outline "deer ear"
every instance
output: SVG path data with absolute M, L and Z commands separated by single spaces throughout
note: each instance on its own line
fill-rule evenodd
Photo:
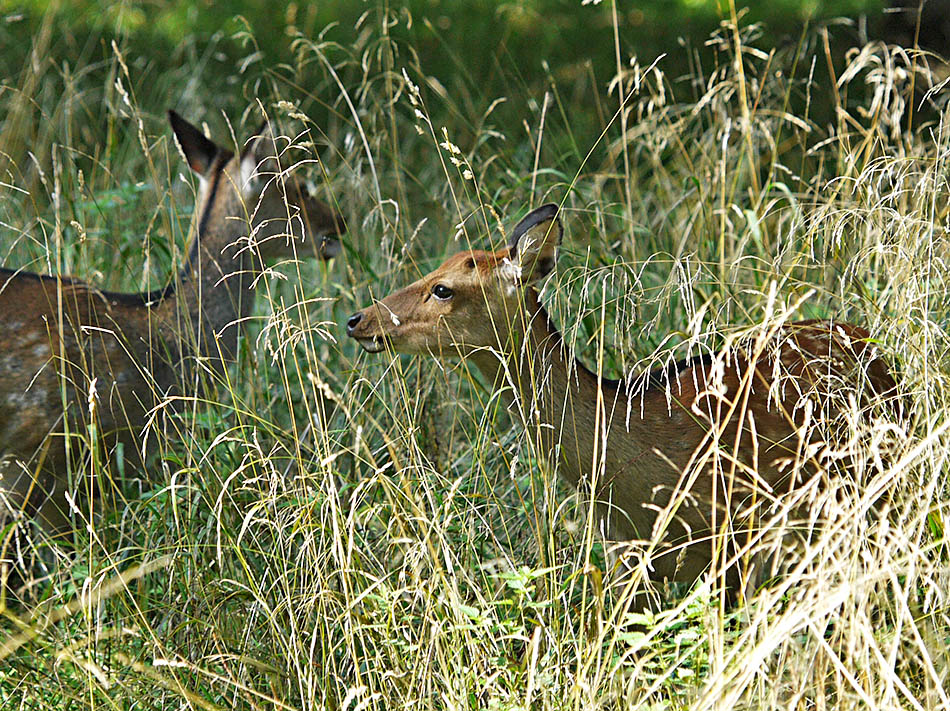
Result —
M 215 159 L 223 150 L 202 133 L 199 129 L 188 122 L 173 110 L 169 110 L 168 115 L 177 143 L 191 169 L 201 177 L 206 177 L 210 171 Z
M 274 175 L 279 169 L 277 158 L 275 139 L 275 134 L 269 122 L 265 121 L 252 137 L 248 139 L 242 152 L 240 160 L 242 184 L 247 190 L 258 185 L 261 178 Z
M 509 241 L 509 260 L 520 267 L 520 276 L 523 283 L 538 281 L 552 272 L 556 266 L 557 249 L 562 236 L 562 228 L 558 215 L 559 207 L 555 204 L 549 203 L 534 210 L 524 217 L 515 227 Z

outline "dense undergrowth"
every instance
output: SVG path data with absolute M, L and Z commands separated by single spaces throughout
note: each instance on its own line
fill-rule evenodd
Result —
M 4 708 L 492 709 L 683 708 L 949 708 L 950 626 L 946 538 L 950 322 L 946 279 L 950 141 L 946 123 L 946 89 L 932 73 L 933 58 L 877 42 L 843 49 L 856 35 L 838 23 L 811 28 L 775 49 L 755 25 L 727 16 L 700 52 L 676 47 L 669 59 L 639 58 L 619 31 L 617 64 L 552 64 L 499 53 L 484 80 L 458 55 L 459 81 L 447 88 L 401 32 L 426 17 L 369 5 L 356 29 L 288 31 L 282 61 L 270 61 L 247 28 L 181 44 L 158 59 L 136 44 L 102 34 L 69 38 L 73 60 L 52 62 L 65 20 L 52 8 L 35 23 L 31 50 L 0 88 L 0 264 L 75 275 L 108 289 L 143 290 L 160 286 L 181 259 L 195 189 L 163 118 L 168 105 L 235 143 L 267 116 L 321 161 L 305 167 L 318 196 L 335 202 L 347 221 L 343 255 L 328 264 L 305 261 L 275 265 L 258 286 L 258 317 L 237 364 L 212 401 L 196 399 L 180 414 L 158 412 L 150 434 L 159 444 L 149 485 L 117 481 L 92 518 L 76 510 L 77 533 L 68 545 L 43 542 L 30 608 L 8 607 L 0 631 L 0 699 Z M 338 326 L 346 316 L 466 246 L 499 246 L 519 216 L 548 200 L 563 204 L 567 233 L 558 270 L 543 292 L 555 319 L 581 359 L 610 377 L 642 370 L 785 319 L 832 317 L 865 324 L 898 375 L 907 417 L 877 416 L 841 438 L 858 485 L 822 503 L 829 521 L 783 561 L 790 573 L 737 609 L 726 609 L 714 584 L 668 591 L 654 614 L 633 612 L 623 590 L 609 585 L 604 549 L 586 515 L 588 502 L 558 483 L 553 468 L 538 460 L 475 371 L 426 359 L 363 355 Z M 614 40 L 611 8 L 591 5 L 578 12 L 596 38 Z M 887 493 L 883 510 L 867 507 L 872 488 Z M 93 456 L 74 477 L 78 482 L 101 466 Z M 0 31 L 6 44 L 18 30 L 11 14 Z

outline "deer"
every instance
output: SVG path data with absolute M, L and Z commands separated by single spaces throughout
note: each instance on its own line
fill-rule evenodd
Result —
M 175 405 L 190 386 L 212 387 L 236 356 L 242 326 L 251 314 L 255 282 L 262 273 L 265 260 L 305 255 L 303 239 L 321 259 L 330 259 L 341 251 L 337 236 L 346 231 L 342 218 L 331 206 L 311 196 L 302 180 L 289 174 L 281 165 L 279 139 L 266 121 L 237 154 L 213 141 L 172 110 L 167 114 L 177 145 L 198 182 L 188 253 L 180 270 L 163 288 L 145 293 L 116 293 L 68 276 L 38 274 L 18 269 L 0 269 L 0 327 L 6 338 L 0 357 L 0 519 L 34 520 L 51 535 L 69 531 L 68 505 L 70 459 L 75 470 L 83 451 L 104 446 L 111 452 L 121 443 L 129 456 L 140 448 L 149 416 L 162 403 Z
M 539 283 L 554 271 L 563 230 L 557 204 L 548 204 L 531 211 L 512 230 L 507 246 L 497 251 L 468 250 L 457 253 L 432 272 L 350 316 L 345 332 L 367 352 L 424 355 L 472 362 L 488 382 L 518 414 L 541 459 L 554 459 L 561 478 L 593 496 L 595 516 L 607 540 L 624 543 L 640 557 L 625 557 L 617 577 L 629 581 L 636 570 L 648 586 L 663 582 L 691 585 L 710 571 L 732 605 L 766 580 L 767 561 L 760 555 L 746 555 L 745 534 L 756 530 L 753 518 L 764 504 L 778 502 L 806 483 L 789 461 L 807 459 L 806 397 L 821 394 L 830 379 L 847 383 L 861 382 L 865 391 L 886 399 L 895 392 L 895 382 L 866 329 L 853 324 L 813 320 L 786 324 L 767 347 L 699 355 L 625 380 L 609 380 L 591 371 L 574 357 L 540 300 Z M 773 381 L 777 364 L 786 378 L 778 388 Z M 817 404 L 836 407 L 830 400 Z M 649 607 L 649 596 L 639 601 Z

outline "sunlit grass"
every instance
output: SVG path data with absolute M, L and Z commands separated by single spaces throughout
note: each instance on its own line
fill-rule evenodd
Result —
M 321 197 L 334 200 L 348 223 L 343 255 L 328 266 L 307 260 L 279 265 L 259 285 L 258 318 L 237 364 L 209 400 L 193 399 L 179 415 L 158 413 L 150 435 L 160 443 L 150 482 L 119 482 L 92 518 L 76 511 L 77 533 L 69 544 L 44 545 L 29 608 L 8 608 L 1 633 L 0 700 L 12 708 L 578 708 L 947 708 L 949 570 L 946 543 L 948 433 L 947 134 L 942 115 L 914 131 L 907 130 L 911 67 L 905 54 L 870 45 L 829 76 L 820 34 L 775 53 L 757 44 L 755 28 L 724 28 L 713 39 L 719 60 L 684 83 L 629 59 L 611 87 L 551 71 L 544 86 L 530 85 L 509 65 L 511 96 L 481 96 L 474 76 L 465 94 L 448 92 L 384 32 L 374 10 L 354 47 L 302 36 L 293 40 L 294 65 L 268 67 L 253 56 L 232 85 L 215 85 L 212 50 L 157 78 L 133 48 L 109 47 L 102 62 L 71 68 L 68 79 L 49 63 L 30 65 L 4 92 L 0 198 L 0 253 L 3 265 L 67 272 L 107 288 L 142 290 L 159 285 L 180 260 L 193 192 L 162 116 L 169 104 L 226 137 L 224 108 L 238 138 L 253 128 L 260 114 L 246 106 L 258 99 L 285 133 L 313 143 L 308 174 Z M 834 317 L 865 324 L 898 374 L 909 417 L 864 419 L 836 443 L 854 459 L 853 483 L 817 502 L 828 522 L 797 549 L 782 549 L 784 576 L 737 610 L 723 609 L 715 585 L 668 591 L 655 613 L 639 613 L 607 575 L 608 560 L 586 514 L 590 502 L 563 486 L 474 369 L 427 359 L 363 355 L 338 326 L 349 314 L 467 246 L 498 246 L 524 211 L 551 199 L 563 204 L 567 233 L 559 268 L 543 292 L 554 317 L 580 357 L 610 377 L 643 370 L 788 318 Z M 48 119 L 37 134 L 17 117 L 27 99 Z M 501 119 L 498 101 L 517 102 L 520 122 Z M 883 513 L 868 507 L 875 486 L 888 495 Z M 929 100 L 946 103 L 940 86 Z

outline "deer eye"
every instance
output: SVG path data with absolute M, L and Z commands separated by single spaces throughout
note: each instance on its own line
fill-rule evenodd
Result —
M 436 284 L 432 289 L 432 293 L 437 299 L 442 300 L 446 300 L 450 299 L 453 295 L 453 291 L 445 285 L 441 284 Z

